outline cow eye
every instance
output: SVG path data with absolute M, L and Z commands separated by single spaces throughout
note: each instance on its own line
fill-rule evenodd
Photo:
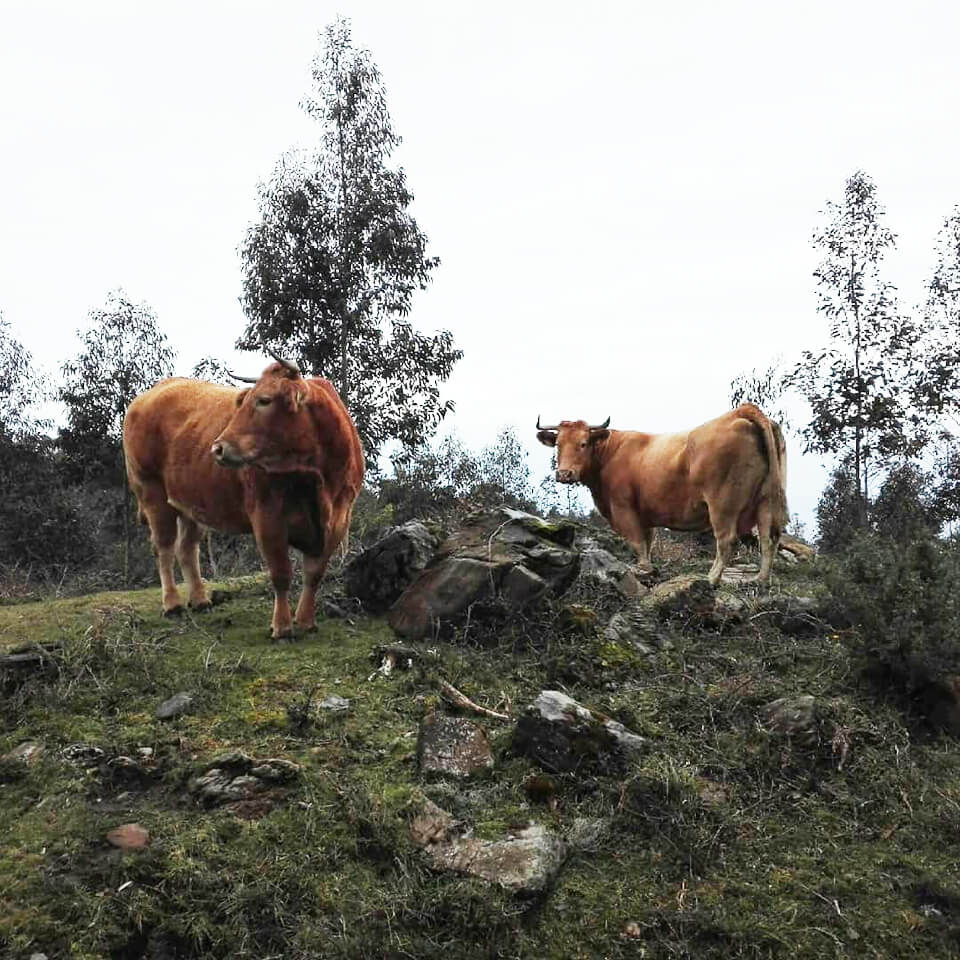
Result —
M 264 407 L 268 406 L 272 402 L 273 398 L 272 396 L 258 396 L 255 401 L 256 405 L 260 407 Z

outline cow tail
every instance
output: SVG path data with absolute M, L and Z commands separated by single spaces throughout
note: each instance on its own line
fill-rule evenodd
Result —
M 768 502 L 772 517 L 772 521 L 777 530 L 777 540 L 790 521 L 785 487 L 786 483 L 786 448 L 782 431 L 779 425 L 766 416 L 759 408 L 752 404 L 745 404 L 736 412 L 741 416 L 753 422 L 760 431 L 763 437 L 768 459 L 768 474 L 762 491 Z

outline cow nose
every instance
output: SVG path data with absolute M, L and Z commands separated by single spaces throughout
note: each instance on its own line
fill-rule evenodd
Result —
M 558 470 L 556 472 L 556 482 L 568 484 L 575 482 L 575 476 L 574 471 L 568 469 Z

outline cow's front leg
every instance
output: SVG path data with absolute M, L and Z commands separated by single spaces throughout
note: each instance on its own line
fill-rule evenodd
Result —
M 610 520 L 612 528 L 625 539 L 637 554 L 636 569 L 641 575 L 653 573 L 654 569 L 651 560 L 651 549 L 653 537 L 653 528 L 647 526 L 642 522 L 635 509 L 629 505 L 622 505 L 612 504 Z
M 327 568 L 329 557 L 325 555 L 320 557 L 312 557 L 303 555 L 303 586 L 296 612 L 296 624 L 299 629 L 310 630 L 315 626 L 315 603 L 317 591 Z
M 292 617 L 289 601 L 289 592 L 292 575 L 288 546 L 286 523 L 279 511 L 274 514 L 259 513 L 253 522 L 255 536 L 260 552 L 268 571 L 275 594 L 274 608 L 270 635 L 276 640 L 292 638 L 294 634 Z

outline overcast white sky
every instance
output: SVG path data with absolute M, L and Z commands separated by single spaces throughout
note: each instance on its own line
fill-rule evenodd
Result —
M 844 179 L 860 167 L 873 177 L 900 244 L 889 270 L 907 304 L 921 300 L 938 225 L 960 199 L 959 5 L 953 2 L 680 3 L 324 2 L 69 2 L 0 0 L 0 312 L 39 361 L 52 370 L 75 351 L 74 332 L 113 287 L 151 305 L 178 352 L 180 373 L 206 354 L 233 358 L 232 345 L 241 329 L 239 243 L 256 213 L 257 187 L 285 148 L 313 143 L 317 131 L 297 106 L 306 93 L 319 31 L 339 13 L 351 18 L 355 43 L 370 49 L 383 75 L 418 220 L 442 261 L 432 285 L 415 300 L 414 321 L 424 328 L 448 327 L 466 353 L 445 391 L 458 405 L 452 425 L 468 445 L 480 447 L 508 422 L 530 441 L 535 476 L 545 473 L 550 455 L 533 440 L 534 419 L 613 418 L 612 426 L 662 432 L 689 428 L 726 410 L 731 378 L 746 369 L 821 343 L 825 327 L 814 311 L 810 234 L 827 199 L 841 199 Z M 809 518 L 824 480 L 823 467 L 790 445 L 790 508 Z M 261 359 L 247 355 L 236 363 L 256 374 Z

